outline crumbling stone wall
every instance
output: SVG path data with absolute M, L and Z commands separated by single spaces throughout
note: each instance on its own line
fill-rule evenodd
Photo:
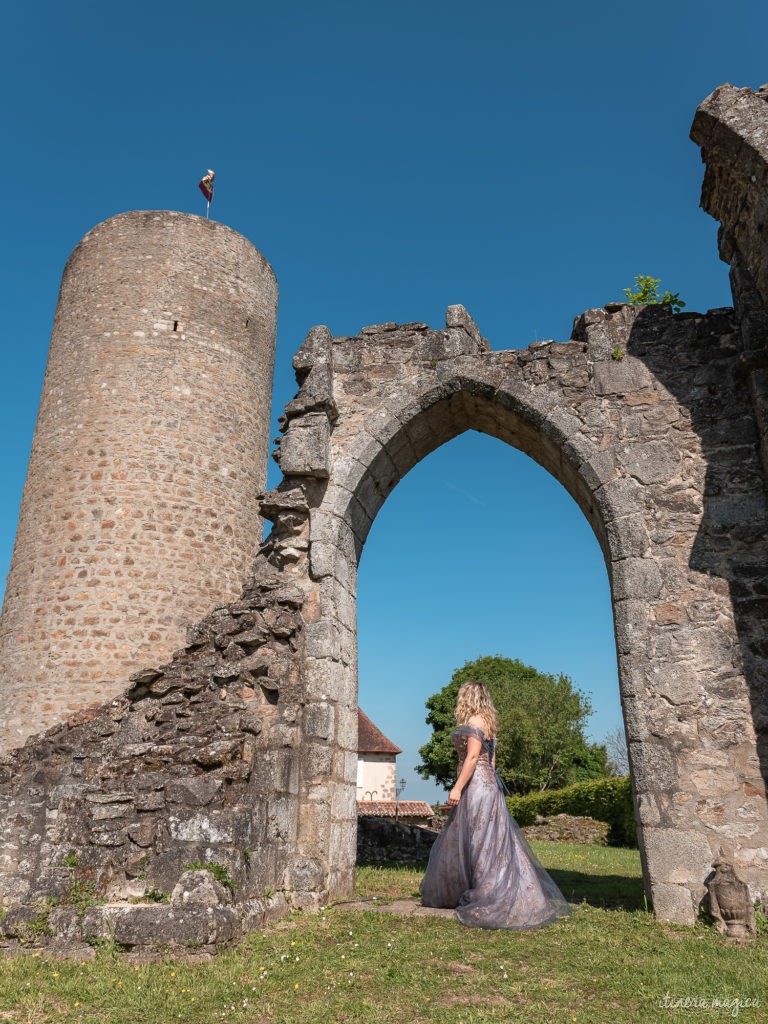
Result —
M 721 225 L 718 239 L 721 257 L 729 264 L 737 263 L 737 270 L 748 273 L 764 307 L 768 306 L 768 247 L 764 238 L 768 220 L 768 113 L 768 83 L 756 92 L 724 83 L 702 102 L 696 113 L 690 135 L 701 148 L 706 169 L 702 189 L 701 204 Z
M 733 264 L 736 307 L 673 315 L 668 306 L 609 305 L 578 316 L 569 342 L 540 342 L 524 350 L 493 351 L 463 306 L 449 306 L 445 328 L 388 323 L 365 328 L 356 337 L 334 337 L 326 327 L 313 328 L 294 360 L 300 390 L 284 412 L 278 456 L 284 480 L 261 501 L 261 513 L 274 523 L 241 600 L 219 608 L 189 633 L 188 644 L 168 665 L 135 674 L 133 688 L 109 706 L 36 738 L 4 760 L 0 812 L 8 824 L 0 857 L 0 892 L 13 909 L 3 927 L 11 935 L 42 895 L 60 893 L 62 862 L 72 856 L 109 903 L 70 925 L 77 930 L 119 927 L 127 945 L 149 931 L 200 935 L 199 909 L 188 905 L 186 865 L 194 858 L 224 864 L 239 886 L 236 898 L 207 915 L 221 923 L 211 942 L 225 941 L 287 903 L 312 908 L 351 890 L 356 852 L 356 576 L 359 557 L 377 512 L 399 479 L 435 448 L 469 428 L 486 432 L 530 454 L 570 491 L 595 531 L 606 561 L 611 587 L 620 684 L 646 893 L 659 918 L 692 923 L 718 850 L 725 846 L 754 898 L 768 896 L 768 693 L 766 689 L 767 511 L 760 350 L 765 307 L 754 271 L 763 257 L 749 249 L 763 237 L 756 229 L 739 232 L 739 256 Z M 150 887 L 175 888 L 176 905 L 131 907 L 113 900 Z
M 70 938 L 108 937 L 128 946 L 172 941 L 221 944 L 286 908 L 283 892 L 289 886 L 294 905 L 315 905 L 319 876 L 308 863 L 295 856 L 302 728 L 309 728 L 303 709 L 301 631 L 304 591 L 260 560 L 249 587 L 235 604 L 220 607 L 189 631 L 188 643 L 166 667 L 136 672 L 130 689 L 102 709 L 83 710 L 19 750 L 0 757 L 0 817 L 5 825 L 0 843 L 0 896 L 11 909 L 2 926 L 7 937 L 21 937 L 42 906 L 55 911 L 51 924 Z M 170 908 L 154 903 L 162 893 L 171 896 L 188 864 L 211 863 L 228 873 L 234 897 L 213 906 L 185 905 L 183 887 Z M 74 892 L 88 892 L 95 902 L 85 915 L 72 906 Z M 144 905 L 127 902 L 151 893 Z
M 768 478 L 768 240 L 768 84 L 756 92 L 724 84 L 707 97 L 697 110 L 690 137 L 700 145 L 706 167 L 700 204 L 720 222 L 718 241 L 721 258 L 730 265 L 731 284 L 742 343 L 742 379 L 749 392 L 761 437 L 761 449 L 764 471 Z

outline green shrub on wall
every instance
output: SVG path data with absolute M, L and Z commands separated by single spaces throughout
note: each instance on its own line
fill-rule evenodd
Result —
M 576 816 L 588 816 L 609 824 L 608 842 L 610 846 L 638 847 L 637 834 L 629 775 L 624 777 L 590 780 L 559 789 L 506 798 L 509 811 L 521 827 L 534 824 L 536 815 L 548 816 L 564 813 Z

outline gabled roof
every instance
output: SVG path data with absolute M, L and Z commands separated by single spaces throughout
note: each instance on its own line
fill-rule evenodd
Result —
M 358 709 L 358 754 L 377 753 L 399 754 L 403 751 L 390 741 L 373 723 L 359 707 Z
M 421 817 L 430 818 L 434 816 L 434 810 L 427 802 L 415 800 L 401 800 L 397 802 L 393 800 L 381 801 L 357 800 L 357 813 L 362 816 L 393 817 L 397 816 L 406 817 Z

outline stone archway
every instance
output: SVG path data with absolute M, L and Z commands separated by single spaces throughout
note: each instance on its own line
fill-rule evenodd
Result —
M 755 755 L 756 740 L 728 572 L 716 577 L 700 550 L 723 550 L 722 521 L 705 515 L 719 499 L 706 493 L 713 460 L 706 450 L 709 439 L 693 421 L 699 377 L 733 324 L 725 311 L 715 323 L 704 317 L 672 317 L 667 310 L 617 306 L 584 314 L 567 344 L 541 343 L 523 351 L 492 352 L 463 307 L 449 307 L 445 332 L 418 324 L 369 327 L 356 338 L 333 338 L 322 328 L 313 331 L 295 361 L 304 386 L 288 411 L 280 458 L 286 494 L 303 477 L 309 506 L 309 569 L 317 618 L 305 626 L 306 693 L 334 712 L 336 748 L 325 773 L 305 772 L 300 798 L 304 805 L 306 855 L 327 845 L 327 882 L 330 893 L 348 890 L 354 864 L 356 665 L 355 604 L 357 562 L 371 524 L 390 491 L 412 466 L 440 445 L 470 427 L 495 436 L 530 454 L 568 489 L 591 523 L 605 556 L 611 586 L 622 705 L 627 735 L 646 892 L 659 917 L 692 922 L 714 856 L 721 844 L 733 850 L 738 867 L 756 882 L 765 869 L 768 822 Z M 744 411 L 725 388 L 712 402 L 709 419 L 722 433 L 717 472 L 737 454 L 751 481 L 741 501 L 764 509 L 758 450 L 753 444 L 748 459 L 743 445 L 725 440 L 727 420 L 740 420 Z M 686 396 L 655 368 L 682 355 L 698 364 Z

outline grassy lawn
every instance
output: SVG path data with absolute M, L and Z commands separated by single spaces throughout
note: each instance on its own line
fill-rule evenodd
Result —
M 692 928 L 659 923 L 644 908 L 638 851 L 532 842 L 537 855 L 570 901 L 578 904 L 572 917 L 537 931 L 516 932 L 469 929 L 451 920 L 352 910 L 340 903 L 317 915 L 298 914 L 249 939 L 238 948 L 204 963 L 178 957 L 144 964 L 109 949 L 99 949 L 93 962 L 59 960 L 34 948 L 22 956 L 0 959 L 0 1022 L 104 1022 L 124 1024 L 219 1021 L 312 1024 L 331 1022 L 470 1024 L 489 1021 L 593 1024 L 656 1021 L 768 1020 L 768 941 L 764 936 L 748 948 L 729 947 L 715 931 L 700 924 Z M 358 895 L 373 905 L 417 893 L 420 870 L 370 867 L 358 870 Z M 712 1000 L 759 1000 L 759 1005 L 712 1007 Z M 707 1001 L 705 1006 L 664 1007 L 665 994 L 669 1000 Z

